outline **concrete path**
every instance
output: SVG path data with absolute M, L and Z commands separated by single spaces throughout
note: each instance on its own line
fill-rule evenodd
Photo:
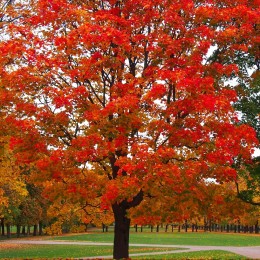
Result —
M 176 253 L 189 252 L 201 251 L 212 250 L 222 250 L 232 252 L 239 255 L 244 256 L 250 259 L 260 259 L 260 246 L 239 247 L 229 246 L 202 246 L 180 245 L 171 245 L 149 244 L 130 244 L 130 246 L 140 247 L 144 247 L 177 248 L 181 248 L 181 249 L 169 251 L 140 253 L 130 254 L 130 257 L 139 256 L 146 256 L 159 255 Z M 9 240 L 2 243 L 25 244 L 31 244 L 54 245 L 97 245 L 95 246 L 102 245 L 111 246 L 114 244 L 112 243 L 84 242 L 64 241 L 40 240 Z M 79 259 L 111 259 L 112 255 L 108 256 L 83 257 Z

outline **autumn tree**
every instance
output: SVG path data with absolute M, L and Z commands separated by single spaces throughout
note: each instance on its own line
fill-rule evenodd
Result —
M 26 198 L 28 194 L 24 180 L 21 176 L 21 171 L 19 167 L 15 162 L 15 158 L 11 151 L 10 151 L 8 146 L 9 140 L 7 137 L 0 137 L 0 214 L 2 234 L 3 235 L 5 234 L 4 229 L 5 223 L 8 227 L 9 232 L 10 231 L 9 226 L 15 222 L 15 218 L 20 215 L 20 210 L 19 208 L 21 204 Z M 10 236 L 10 233 L 7 235 Z
M 112 224 L 114 220 L 111 211 L 105 211 L 100 208 L 100 195 L 94 198 L 91 190 L 87 192 L 88 187 L 84 184 L 85 178 L 83 175 L 77 174 L 77 184 L 74 178 L 66 177 L 62 181 L 58 183 L 52 180 L 44 181 L 42 177 L 40 181 L 36 176 L 30 176 L 37 181 L 37 186 L 45 187 L 40 196 L 45 200 L 47 205 L 46 210 L 47 216 L 45 220 L 46 225 L 45 232 L 48 234 L 61 234 L 64 229 L 67 232 L 86 231 L 88 224 L 93 224 L 98 227 L 102 227 L 102 223 L 107 224 Z M 39 185 L 41 181 L 43 185 Z
M 155 196 L 153 198 L 145 199 L 140 204 L 139 206 L 134 208 L 129 211 L 130 216 L 133 222 L 139 225 L 158 225 L 162 223 L 167 225 L 170 224 L 178 224 L 185 227 L 186 232 L 187 230 L 187 226 L 193 224 L 193 230 L 196 225 L 199 224 L 204 227 L 204 231 L 211 231 L 214 224 L 229 223 L 227 224 L 248 223 L 246 220 L 251 219 L 251 222 L 256 221 L 252 224 L 256 225 L 259 213 L 257 208 L 244 202 L 237 198 L 236 194 L 236 190 L 234 182 L 226 182 L 222 184 L 207 181 L 197 182 L 196 188 L 191 186 L 190 190 L 179 193 L 173 196 L 174 192 L 171 192 L 171 195 L 164 192 L 164 197 L 162 198 Z
M 235 179 L 237 175 L 233 165 L 238 159 L 242 162 L 250 162 L 252 149 L 257 143 L 255 132 L 248 125 L 238 124 L 238 118 L 231 104 L 237 100 L 236 92 L 223 82 L 238 72 L 237 65 L 219 60 L 209 59 L 211 46 L 222 46 L 221 56 L 232 56 L 237 49 L 246 50 L 245 45 L 255 44 L 256 36 L 250 33 L 259 18 L 255 5 L 257 1 L 237 0 L 231 2 L 227 0 L 198 1 L 194 0 L 175 1 L 161 0 L 129 0 L 125 1 L 115 0 L 97 1 L 39 0 L 31 3 L 30 10 L 25 12 L 16 24 L 10 24 L 6 30 L 7 37 L 0 43 L 1 87 L 12 96 L 4 108 L 6 122 L 21 131 L 11 139 L 11 145 L 15 150 L 18 162 L 33 165 L 42 179 L 52 180 L 52 185 L 70 184 L 63 187 L 78 196 L 82 195 L 87 203 L 99 198 L 102 209 L 112 209 L 115 220 L 114 259 L 128 258 L 129 230 L 130 220 L 127 214 L 128 210 L 140 204 L 142 200 L 156 197 L 160 198 L 171 192 L 175 196 L 182 192 L 192 190 L 197 181 L 210 177 L 222 182 Z
M 244 72 L 243 76 L 239 77 L 238 83 L 239 83 L 236 87 L 238 91 L 239 98 L 234 107 L 240 111 L 241 111 L 242 122 L 250 125 L 255 129 L 257 134 L 258 140 L 260 140 L 260 80 L 260 73 L 259 54 L 255 49 L 257 48 L 252 48 L 251 53 L 245 57 L 241 55 L 237 58 L 237 62 L 240 68 L 240 71 Z M 238 161 L 236 165 L 237 168 L 240 168 L 238 181 L 236 181 L 237 191 L 238 197 L 249 204 L 256 205 L 260 206 L 260 154 L 253 159 L 253 164 L 242 164 Z M 259 145 L 258 147 L 258 154 L 259 152 Z
M 246 123 L 253 127 L 256 131 L 258 139 L 260 140 L 260 122 L 259 118 L 260 112 L 260 100 L 259 96 L 260 90 L 260 70 L 259 47 L 257 41 L 253 41 L 249 44 L 247 44 L 248 36 L 245 36 L 245 38 L 240 40 L 240 45 L 237 45 L 232 55 L 226 55 L 226 46 L 219 44 L 214 45 L 214 50 L 211 56 L 208 57 L 208 61 L 213 62 L 211 61 L 219 62 L 226 65 L 231 64 L 237 64 L 238 72 L 231 77 L 232 81 L 227 81 L 227 79 L 223 78 L 229 85 L 237 91 L 238 97 L 237 101 L 234 104 L 235 109 L 239 111 L 239 115 L 241 118 L 241 123 Z M 254 205 L 259 205 L 259 188 L 260 184 L 259 165 L 260 156 L 258 155 L 250 165 L 244 165 L 238 160 L 234 166 L 240 168 L 239 172 L 239 177 L 236 182 L 238 197 L 243 200 Z M 253 22 L 251 28 L 248 27 L 249 32 L 256 37 L 259 35 L 257 22 Z M 259 7 L 255 1 L 251 1 L 250 3 L 252 10 L 257 10 Z
M 6 120 L 7 113 L 4 108 L 5 105 L 9 105 L 11 101 L 13 103 L 12 94 L 3 86 L 2 79 L 0 76 L 0 215 L 2 230 L 2 234 L 4 234 L 4 223 L 8 224 L 13 223 L 15 217 L 19 215 L 19 206 L 28 194 L 24 180 L 20 175 L 20 169 L 16 162 L 15 158 L 9 148 L 9 142 L 11 134 L 14 134 L 11 126 Z M 15 24 L 21 15 L 18 11 L 26 9 L 24 5 L 13 3 L 16 1 L 10 0 L 0 0 L 0 42 L 3 42 L 8 39 L 7 33 L 7 27 L 12 24 Z M 6 63 L 1 59 L 0 64 L 0 70 L 1 72 Z

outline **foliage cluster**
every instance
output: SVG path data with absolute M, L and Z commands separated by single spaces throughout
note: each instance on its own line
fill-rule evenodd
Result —
M 4 146 L 3 169 L 7 169 L 0 177 L 0 196 L 5 220 L 12 212 L 14 220 L 19 214 L 34 224 L 43 216 L 50 217 L 55 221 L 51 229 L 57 232 L 64 223 L 71 225 L 71 219 L 77 218 L 79 222 L 100 224 L 115 221 L 114 259 L 128 258 L 129 231 L 131 219 L 139 223 L 184 221 L 190 219 L 220 220 L 219 212 L 230 218 L 240 220 L 245 210 L 251 213 L 251 205 L 259 205 L 259 160 L 252 161 L 253 150 L 259 145 L 259 51 L 259 6 L 257 0 L 182 0 L 126 0 L 64 0 L 10 1 L 2 0 L 0 22 L 0 135 L 12 150 L 12 156 Z M 235 198 L 231 182 L 235 184 L 237 196 L 247 202 L 249 206 L 243 206 Z M 14 184 L 5 184 L 13 176 Z M 209 184 L 208 179 L 214 179 L 216 184 Z M 238 84 L 229 83 L 236 78 Z M 253 69 L 253 74 L 248 73 L 249 68 Z M 22 225 L 26 222 L 19 220 Z

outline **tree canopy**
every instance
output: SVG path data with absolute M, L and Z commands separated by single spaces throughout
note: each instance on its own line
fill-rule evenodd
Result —
M 238 50 L 248 53 L 248 46 L 256 46 L 258 38 L 254 28 L 259 20 L 257 1 L 238 0 L 234 1 L 224 0 L 201 1 L 191 0 L 180 1 L 158 0 L 104 0 L 75 1 L 63 0 L 28 1 L 28 8 L 22 8 L 15 23 L 5 23 L 5 37 L 0 43 L 0 65 L 2 107 L 5 123 L 12 125 L 13 133 L 9 144 L 16 154 L 17 163 L 29 164 L 34 173 L 35 180 L 52 181 L 48 188 L 55 187 L 63 194 L 70 194 L 75 198 L 84 200 L 87 206 L 98 198 L 102 210 L 112 210 L 115 220 L 114 259 L 128 258 L 129 227 L 130 219 L 127 214 L 128 210 L 139 205 L 143 199 L 158 198 L 163 201 L 166 195 L 177 196 L 182 193 L 196 190 L 208 178 L 213 178 L 220 183 L 237 179 L 236 162 L 249 163 L 253 149 L 258 142 L 255 132 L 250 126 L 241 123 L 232 105 L 237 99 L 236 91 L 224 82 L 239 73 L 239 66 L 233 62 L 226 63 L 225 57 L 235 57 Z M 218 46 L 220 54 L 216 60 L 210 50 Z M 18 6 L 24 2 L 15 1 Z

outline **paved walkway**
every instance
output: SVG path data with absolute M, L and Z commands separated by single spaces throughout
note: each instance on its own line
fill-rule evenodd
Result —
M 130 246 L 141 247 L 157 247 L 164 248 L 179 248 L 181 249 L 170 251 L 156 252 L 144 253 L 140 253 L 130 254 L 130 257 L 137 256 L 145 256 L 169 254 L 175 253 L 190 252 L 200 251 L 213 250 L 222 250 L 232 252 L 251 259 L 260 259 L 260 246 L 239 247 L 229 246 L 207 246 L 175 245 L 171 245 L 149 244 L 130 244 Z M 61 245 L 105 245 L 111 246 L 114 244 L 110 243 L 86 242 L 61 241 L 43 240 L 9 240 L 2 243 L 24 244 L 28 244 Z M 111 259 L 112 255 L 108 256 L 104 256 L 86 257 L 79 259 Z

